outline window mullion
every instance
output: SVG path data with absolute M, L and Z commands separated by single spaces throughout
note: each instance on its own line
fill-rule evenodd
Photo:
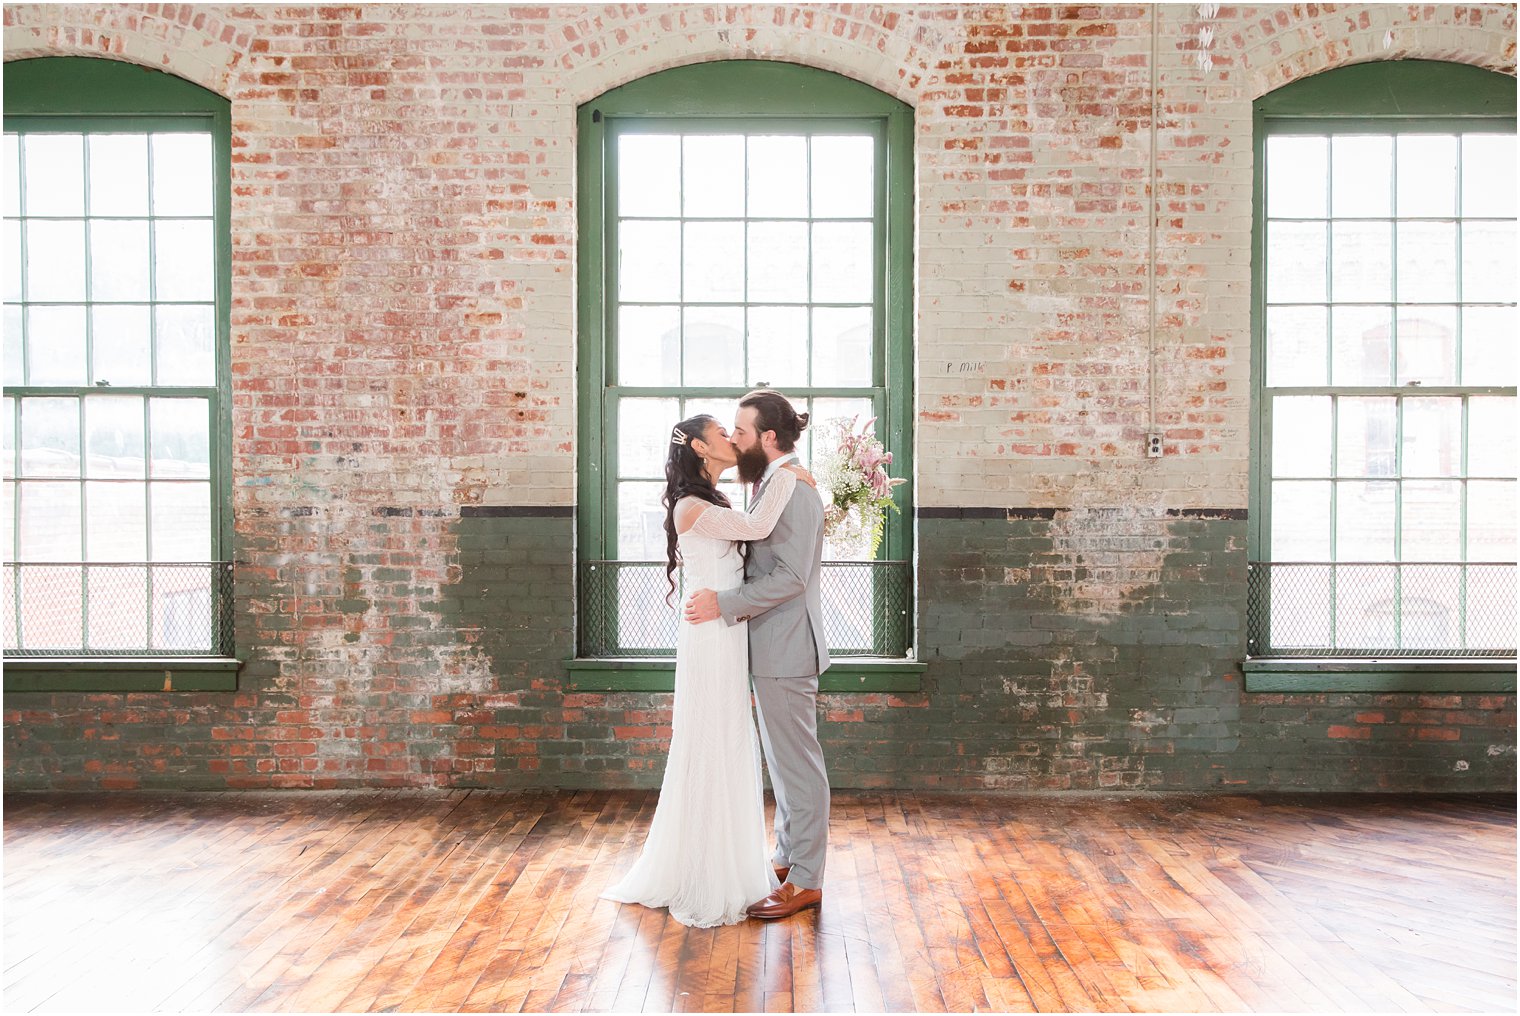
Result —
M 152 140 L 150 134 L 146 145 L 148 204 L 148 232 L 149 250 L 148 254 L 149 312 L 149 349 L 150 383 L 154 385 L 158 384 L 157 331 L 157 316 L 158 304 L 156 286 L 156 263 L 157 221 L 153 204 L 154 176 L 155 171 Z
M 29 293 L 28 248 L 27 183 L 26 160 L 27 135 L 22 131 L 18 135 L 18 226 L 21 293 L 20 291 L 22 358 L 22 383 L 30 383 L 30 354 L 28 337 L 30 318 L 28 299 Z

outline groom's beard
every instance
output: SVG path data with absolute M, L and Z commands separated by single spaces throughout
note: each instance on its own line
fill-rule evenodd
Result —
M 763 449 L 757 445 L 746 451 L 736 449 L 738 474 L 741 482 L 747 485 L 759 482 L 763 477 L 769 465 L 769 461 Z

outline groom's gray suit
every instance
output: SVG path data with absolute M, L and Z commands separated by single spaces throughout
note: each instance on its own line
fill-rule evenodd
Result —
M 720 613 L 727 625 L 747 620 L 751 671 L 760 720 L 760 732 L 776 800 L 775 831 L 777 842 L 773 863 L 792 867 L 788 880 L 802 890 L 822 887 L 827 842 L 830 794 L 827 774 L 816 732 L 818 677 L 829 665 L 821 614 L 820 573 L 823 543 L 823 506 L 816 489 L 800 481 L 769 537 L 751 543 L 743 585 L 717 594 Z M 770 485 L 768 476 L 753 504 L 762 502 Z

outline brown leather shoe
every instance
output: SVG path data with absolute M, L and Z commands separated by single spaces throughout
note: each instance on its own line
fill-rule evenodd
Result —
M 778 881 L 784 884 L 787 880 L 791 869 L 788 864 L 787 866 L 774 866 L 774 872 Z
M 761 919 L 777 919 L 791 916 L 804 909 L 821 905 L 822 889 L 801 889 L 787 881 L 779 888 L 747 909 L 748 916 Z

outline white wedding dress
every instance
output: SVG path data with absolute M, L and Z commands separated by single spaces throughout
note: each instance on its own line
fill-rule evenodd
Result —
M 668 909 L 674 920 L 691 927 L 711 927 L 744 921 L 746 909 L 779 886 L 772 869 L 764 816 L 759 744 L 750 701 L 747 623 L 728 625 L 720 619 L 693 626 L 682 619 L 678 627 L 671 745 L 656 810 L 640 857 L 624 877 L 602 894 L 602 898 Z M 685 590 L 692 592 L 705 588 L 720 591 L 743 584 L 743 564 L 737 541 L 767 537 L 796 487 L 797 474 L 782 468 L 772 477 L 754 515 L 713 505 L 703 510 L 691 529 L 678 537 Z

